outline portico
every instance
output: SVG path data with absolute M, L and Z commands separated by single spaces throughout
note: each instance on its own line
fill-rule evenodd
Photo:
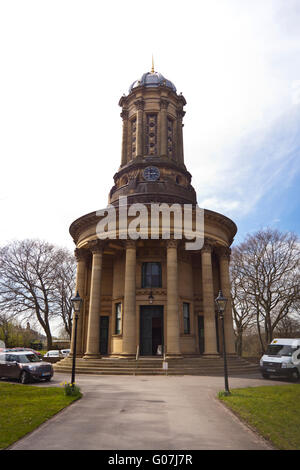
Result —
M 206 241 L 204 246 L 199 252 L 186 255 L 184 248 L 176 240 L 164 241 L 158 246 L 152 242 L 138 241 L 114 242 L 112 246 L 97 239 L 85 248 L 78 248 L 76 252 L 78 265 L 76 290 L 83 299 L 83 306 L 77 334 L 77 354 L 87 359 L 101 357 L 101 318 L 106 316 L 108 333 L 107 354 L 116 357 L 135 357 L 139 346 L 140 355 L 156 355 L 165 352 L 168 357 L 203 354 L 210 355 L 217 355 L 221 349 L 218 320 L 216 318 L 215 296 L 221 287 L 224 292 L 228 292 L 229 273 L 228 250 L 210 241 Z M 229 353 L 234 353 L 234 338 L 230 307 L 225 313 L 225 324 L 226 342 Z M 150 286 L 152 278 L 148 276 L 148 284 L 144 282 L 143 267 L 153 263 L 161 268 L 161 277 L 154 287 Z M 161 341 L 154 352 L 152 341 L 152 323 L 154 318 L 159 318 L 156 322 L 160 331 Z M 199 337 L 199 324 L 203 327 L 204 338 Z M 150 305 L 149 299 L 150 293 L 153 298 Z M 201 347 L 201 340 L 205 346 Z

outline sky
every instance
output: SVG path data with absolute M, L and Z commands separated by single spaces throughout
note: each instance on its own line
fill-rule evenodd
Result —
M 130 84 L 150 69 L 153 53 L 155 69 L 171 80 L 186 99 L 184 123 L 184 144 L 185 164 L 193 176 L 192 183 L 196 190 L 199 206 L 220 212 L 233 219 L 239 228 L 234 243 L 240 243 L 247 234 L 268 226 L 284 231 L 300 232 L 299 202 L 300 92 L 300 2 L 296 0 L 182 0 L 120 1 L 17 0 L 0 2 L 0 150 L 1 166 L 0 211 L 1 217 L 0 246 L 14 239 L 39 238 L 73 250 L 74 244 L 69 233 L 69 226 L 78 217 L 106 206 L 114 174 L 120 165 L 122 125 L 118 103 L 121 96 L 127 94 Z

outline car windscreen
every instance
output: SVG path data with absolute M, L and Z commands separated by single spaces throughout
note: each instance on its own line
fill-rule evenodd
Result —
M 23 354 L 25 355 L 20 355 L 16 356 L 16 358 L 17 362 L 22 363 L 40 362 L 39 357 L 34 354 Z
M 295 352 L 296 348 L 289 345 L 276 344 L 272 344 L 268 346 L 266 354 L 272 356 L 293 356 L 291 355 Z

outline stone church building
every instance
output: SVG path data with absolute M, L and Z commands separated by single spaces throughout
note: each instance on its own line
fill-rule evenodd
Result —
M 221 288 L 226 298 L 230 299 L 230 284 L 229 271 L 230 247 L 237 230 L 235 223 L 225 216 L 204 208 L 204 239 L 200 249 L 186 250 L 184 238 L 175 238 L 174 222 L 169 235 L 166 239 L 160 225 L 157 237 L 141 236 L 135 239 L 129 237 L 125 227 L 116 221 L 116 237 L 98 238 L 97 226 L 104 216 L 95 211 L 79 218 L 72 223 L 70 232 L 76 245 L 77 272 L 76 287 L 83 302 L 77 329 L 76 354 L 86 360 L 104 357 L 119 358 L 131 358 L 147 356 L 165 356 L 171 358 L 205 355 L 211 357 L 222 352 L 221 325 L 217 315 L 215 300 Z M 152 68 L 151 72 L 146 73 L 131 85 L 127 95 L 120 98 L 122 125 L 122 145 L 120 166 L 113 177 L 114 183 L 110 191 L 108 201 L 118 215 L 121 209 L 120 200 L 126 198 L 127 205 L 140 203 L 149 209 L 149 223 L 151 216 L 150 207 L 152 203 L 184 206 L 189 204 L 194 210 L 197 204 L 196 193 L 191 183 L 192 177 L 185 164 L 183 140 L 183 123 L 186 101 L 183 95 L 177 93 L 174 84 Z M 231 306 L 229 299 L 224 317 L 226 349 L 229 354 L 235 354 L 235 347 Z M 74 332 L 71 349 L 74 350 Z

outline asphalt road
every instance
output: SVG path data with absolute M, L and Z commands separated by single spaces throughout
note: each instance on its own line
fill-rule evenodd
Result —
M 180 376 L 104 376 L 78 375 L 76 381 L 84 394 L 83 398 L 67 408 L 10 447 L 17 450 L 159 450 L 163 449 L 192 450 L 262 450 L 271 449 L 270 445 L 244 424 L 220 402 L 216 398 L 217 392 L 224 389 L 224 381 L 222 377 Z M 287 383 L 280 380 L 269 381 L 254 375 L 247 378 L 229 378 L 229 387 L 234 388 Z M 50 385 L 57 386 L 71 378 L 65 374 L 56 373 Z M 36 386 L 49 386 L 50 383 L 41 383 Z

